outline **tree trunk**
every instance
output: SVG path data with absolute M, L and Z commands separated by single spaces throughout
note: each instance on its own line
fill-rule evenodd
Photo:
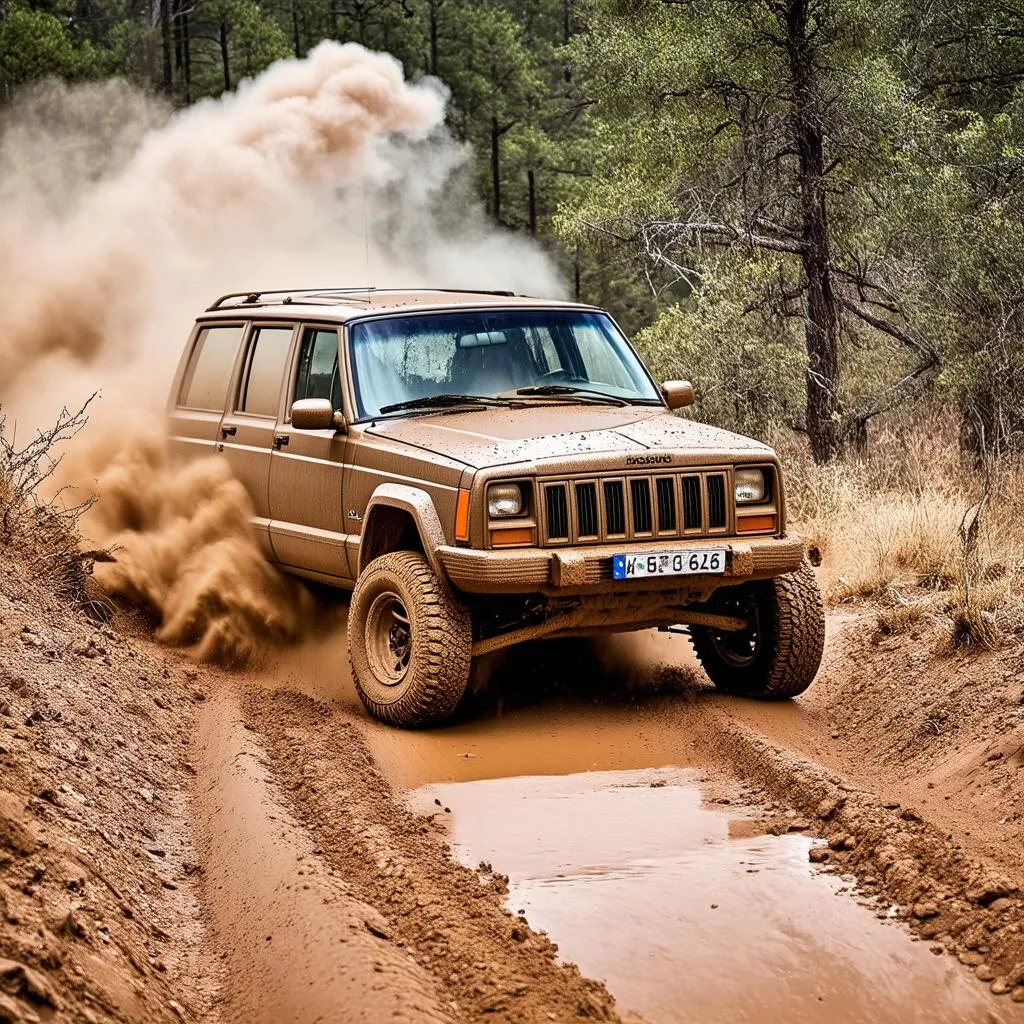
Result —
M 528 205 L 529 231 L 531 235 L 535 237 L 537 232 L 537 212 L 536 189 L 536 177 L 535 172 L 532 168 L 528 170 Z
M 181 26 L 184 56 L 183 72 L 185 87 L 185 99 L 187 104 L 191 104 L 193 99 L 191 88 L 192 83 L 190 27 L 187 13 L 181 13 Z
M 298 0 L 292 0 L 291 11 L 291 15 L 293 35 L 293 45 L 294 55 L 297 60 L 301 57 L 300 39 L 298 9 Z
M 581 267 L 579 257 L 579 245 L 574 250 L 573 275 L 574 288 L 573 292 L 574 296 L 574 301 L 581 302 Z
M 839 420 L 838 398 L 839 366 L 838 360 L 839 308 L 830 271 L 830 243 L 824 168 L 824 144 L 817 89 L 814 45 L 807 37 L 807 0 L 791 0 L 787 13 L 787 50 L 793 92 L 791 105 L 790 124 L 797 153 L 804 249 L 802 259 L 806 285 L 805 314 L 805 342 L 808 359 L 806 379 L 806 424 L 813 458 L 818 464 L 834 460 L 841 452 L 843 441 Z
M 231 79 L 229 63 L 228 40 L 228 31 L 226 22 L 222 20 L 219 27 L 219 35 L 220 49 L 222 64 L 224 87 L 225 92 L 231 91 Z
M 184 55 L 180 7 L 182 0 L 171 0 L 171 21 L 174 55 L 174 69 L 178 78 L 182 77 L 184 62 Z
M 434 76 L 438 76 L 438 36 L 439 32 L 438 19 L 438 9 L 440 5 L 440 0 L 431 0 L 428 4 L 429 30 L 429 62 L 428 73 Z
M 162 52 L 162 89 L 168 95 L 172 94 L 173 86 L 171 12 L 171 4 L 174 0 L 161 0 L 159 9 Z
M 500 168 L 500 132 L 497 116 L 491 116 L 491 153 L 490 157 L 492 185 L 492 211 L 495 221 L 501 223 L 501 191 Z

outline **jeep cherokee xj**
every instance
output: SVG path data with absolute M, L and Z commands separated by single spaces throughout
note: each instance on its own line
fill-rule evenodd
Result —
M 824 622 L 820 596 L 800 538 L 787 533 L 783 478 L 775 451 L 759 442 L 673 414 L 694 400 L 690 383 L 672 380 L 658 387 L 608 313 L 590 306 L 497 293 L 329 289 L 225 295 L 199 316 L 184 351 L 168 404 L 173 446 L 181 456 L 220 452 L 252 497 L 255 535 L 266 557 L 287 572 L 352 591 L 347 643 L 356 687 L 370 714 L 398 726 L 423 726 L 449 718 L 465 692 L 473 659 L 530 639 L 682 626 L 713 685 L 727 692 L 765 699 L 791 697 L 810 686 L 823 653 Z

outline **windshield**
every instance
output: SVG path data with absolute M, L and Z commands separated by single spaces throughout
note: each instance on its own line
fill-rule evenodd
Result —
M 373 417 L 393 406 L 441 395 L 480 396 L 488 398 L 516 397 L 517 391 L 528 389 L 521 400 L 528 401 L 530 388 L 542 388 L 537 397 L 560 394 L 570 401 L 578 391 L 581 400 L 600 394 L 631 402 L 660 404 L 660 398 L 644 368 L 610 319 L 601 313 L 574 310 L 503 310 L 399 317 L 356 323 L 350 329 L 350 349 L 359 419 Z

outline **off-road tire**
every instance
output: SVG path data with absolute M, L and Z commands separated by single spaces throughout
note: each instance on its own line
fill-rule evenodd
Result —
M 735 612 L 737 599 L 756 609 L 759 631 L 756 647 L 747 664 L 739 664 L 722 653 L 725 635 L 703 627 L 691 627 L 691 641 L 697 657 L 714 686 L 723 692 L 763 700 L 779 700 L 793 697 L 805 691 L 811 684 L 819 668 L 824 648 L 825 623 L 821 596 L 812 570 L 805 564 L 795 572 L 774 578 L 719 590 L 709 603 L 709 610 L 727 614 Z
M 371 715 L 392 725 L 411 729 L 437 724 L 452 716 L 466 689 L 470 675 L 472 636 L 471 617 L 466 607 L 440 581 L 424 557 L 415 551 L 390 552 L 372 561 L 359 576 L 352 594 L 348 623 L 348 649 L 353 678 L 360 699 Z M 375 663 L 380 667 L 379 659 L 368 646 L 368 618 L 380 617 L 375 609 L 390 596 L 397 599 L 407 615 L 411 635 L 406 672 L 397 683 L 374 670 Z

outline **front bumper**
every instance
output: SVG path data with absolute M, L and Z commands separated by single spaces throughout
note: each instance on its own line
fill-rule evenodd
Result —
M 469 593 L 504 594 L 524 593 L 579 594 L 607 591 L 611 583 L 616 591 L 644 590 L 715 589 L 717 584 L 777 576 L 797 570 L 803 562 L 805 546 L 801 536 L 788 537 L 675 539 L 661 542 L 602 545 L 564 549 L 537 549 L 487 550 L 442 546 L 436 551 L 451 583 L 458 589 Z M 612 555 L 626 553 L 638 555 L 696 549 L 722 547 L 729 551 L 725 573 L 721 575 L 653 577 L 612 581 Z

